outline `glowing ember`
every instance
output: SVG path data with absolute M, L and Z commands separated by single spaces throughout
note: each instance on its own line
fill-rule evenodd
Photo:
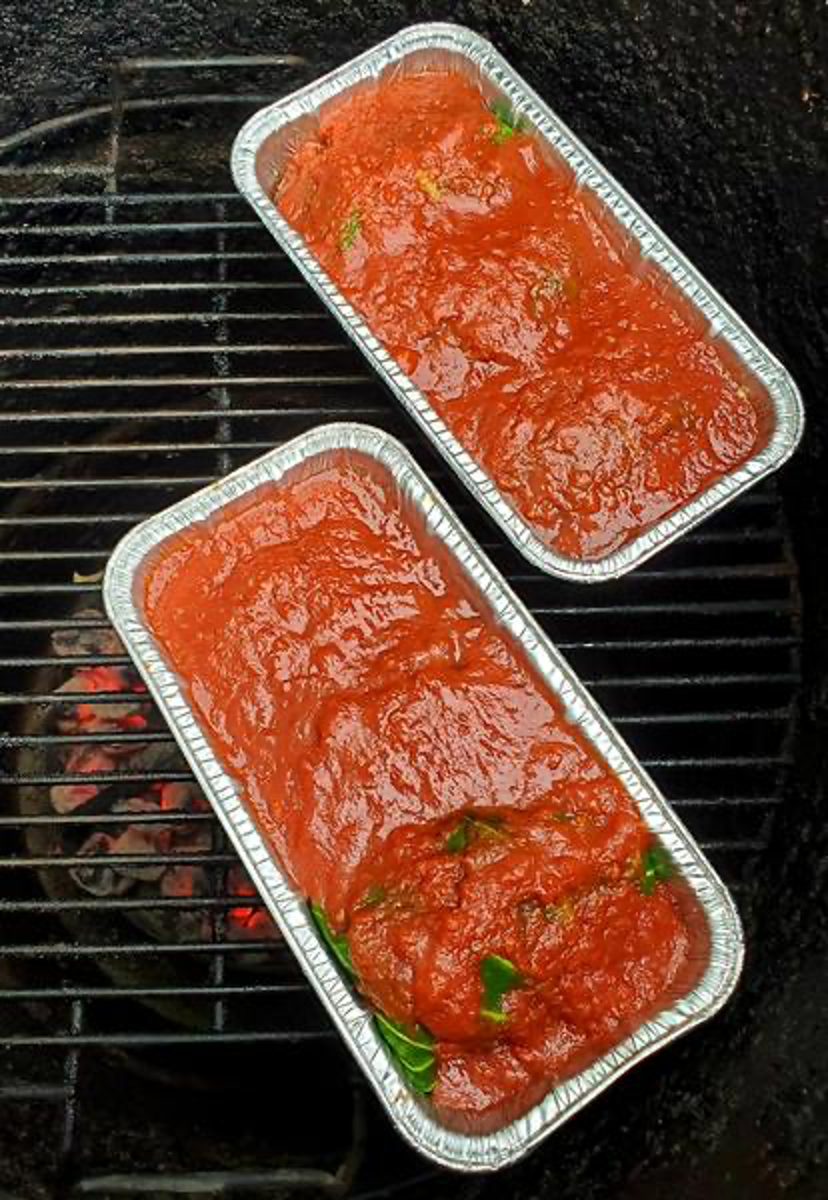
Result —
M 256 939 L 269 936 L 268 930 L 275 930 L 271 917 L 264 908 L 245 905 L 231 908 L 228 913 L 228 921 L 231 926 L 235 926 L 241 935 Z M 249 879 L 241 868 L 232 868 L 229 874 L 228 887 L 229 894 L 255 897 L 255 891 Z
M 120 896 L 137 889 L 145 896 L 150 885 L 162 896 L 184 899 L 215 895 L 208 868 L 197 863 L 152 862 L 154 858 L 178 855 L 194 859 L 213 850 L 213 823 L 185 818 L 208 811 L 209 805 L 193 781 L 157 780 L 139 785 L 91 781 L 56 783 L 49 792 L 56 812 L 123 814 L 124 822 L 93 830 L 74 852 L 90 861 L 70 870 L 76 885 L 97 897 Z M 56 691 L 73 696 L 57 710 L 56 729 L 73 738 L 93 737 L 95 741 L 80 741 L 61 749 L 61 767 L 68 775 L 92 775 L 100 773 L 181 771 L 182 761 L 170 743 L 139 739 L 107 742 L 107 735 L 152 733 L 164 728 L 144 686 L 131 666 L 103 664 L 76 667 Z M 124 650 L 112 628 L 56 631 L 51 641 L 58 656 L 122 657 Z M 280 936 L 266 911 L 257 900 L 227 909 L 226 932 L 230 940 L 265 939 Z M 253 899 L 257 894 L 240 866 L 227 870 L 226 895 Z M 194 928 L 192 918 L 182 922 L 181 931 L 200 938 L 210 935 L 211 914 L 201 910 Z M 102 612 L 90 608 L 78 613 L 78 617 L 102 620 Z M 111 861 L 114 855 L 133 860 L 146 856 L 148 863 Z M 146 819 L 165 814 L 170 820 Z

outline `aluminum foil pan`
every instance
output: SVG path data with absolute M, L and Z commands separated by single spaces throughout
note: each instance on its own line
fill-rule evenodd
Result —
M 356 423 L 327 424 L 290 442 L 135 527 L 120 542 L 108 563 L 103 588 L 106 610 L 285 939 L 400 1134 L 425 1156 L 444 1166 L 465 1171 L 493 1171 L 518 1160 L 634 1064 L 715 1013 L 734 990 L 741 968 L 744 944 L 738 915 L 726 888 L 627 746 L 544 632 L 494 568 L 402 445 L 380 430 Z M 139 592 L 141 568 L 159 544 L 265 482 L 283 480 L 322 466 L 335 455 L 371 456 L 388 474 L 393 487 L 433 536 L 442 541 L 497 623 L 520 646 L 565 710 L 634 798 L 647 825 L 673 857 L 680 886 L 693 893 L 707 926 L 697 982 L 687 994 L 649 1020 L 586 1069 L 553 1088 L 530 1111 L 497 1132 L 474 1136 L 450 1130 L 437 1119 L 429 1102 L 410 1090 L 391 1062 L 373 1024 L 370 1011 L 342 979 L 317 932 L 303 897 L 295 891 L 244 805 L 243 782 L 227 774 L 198 723 L 181 682 L 169 668 L 143 617 Z
M 288 256 L 331 310 L 408 412 L 424 430 L 471 493 L 530 562 L 550 574 L 577 581 L 594 582 L 622 576 L 780 466 L 796 449 L 804 423 L 799 389 L 779 362 L 575 135 L 505 61 L 490 43 L 459 25 L 428 23 L 408 28 L 318 80 L 255 114 L 238 133 L 231 156 L 234 182 Z M 371 83 L 390 70 L 421 70 L 430 65 L 465 72 L 478 83 L 486 99 L 504 95 L 522 118 L 569 165 L 579 185 L 594 192 L 638 245 L 644 258 L 658 265 L 685 295 L 709 327 L 709 336 L 727 343 L 750 376 L 756 377 L 766 394 L 767 413 L 761 414 L 769 437 L 762 451 L 628 544 L 598 560 L 584 561 L 561 555 L 543 541 L 456 438 L 422 392 L 409 379 L 327 275 L 305 243 L 281 215 L 270 197 L 289 151 L 315 128 L 320 110 L 355 87 Z

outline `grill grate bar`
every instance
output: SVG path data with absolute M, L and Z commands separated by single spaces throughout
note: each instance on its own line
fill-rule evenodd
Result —
M 43 295 L 74 296 L 103 294 L 136 295 L 142 296 L 146 293 L 159 292 L 208 292 L 212 294 L 217 291 L 264 291 L 281 290 L 304 291 L 305 286 L 301 280 L 274 280 L 265 281 L 191 281 L 171 280 L 167 282 L 143 281 L 139 283 L 123 283 L 63 284 L 28 286 L 24 285 L 0 287 L 0 295 L 33 297 Z
M 97 814 L 48 812 L 41 814 L 0 816 L 0 827 L 14 827 L 60 826 L 65 827 L 89 825 L 97 826 L 106 824 L 123 825 L 125 821 L 124 813 L 103 813 Z M 129 825 L 177 825 L 214 822 L 215 818 L 210 811 L 178 811 L 172 812 L 164 810 L 156 812 L 145 812 L 129 813 Z M 0 899 L 0 907 L 5 902 Z
M 82 265 L 123 264 L 154 264 L 167 263 L 176 265 L 203 262 L 215 264 L 225 261 L 268 261 L 277 262 L 285 257 L 277 251 L 198 251 L 134 252 L 87 254 L 57 254 L 5 256 L 3 267 L 63 265 L 69 264 Z M 220 283 L 213 283 L 212 288 L 221 287 Z M 213 227 L 219 230 L 222 226 L 217 223 Z M 295 284 L 301 286 L 297 280 Z
M 222 218 L 212 221 L 150 222 L 95 223 L 60 225 L 0 225 L 0 237 L 5 235 L 15 238 L 22 236 L 72 237 L 91 234 L 110 236 L 121 236 L 147 232 L 153 233 L 166 232 L 182 233 L 224 230 L 260 229 L 259 223 L 253 220 L 231 220 Z M 66 256 L 59 256 L 59 261 L 72 261 Z M 274 249 L 271 256 L 278 256 L 278 251 Z
M 772 708 L 712 710 L 681 713 L 662 713 L 657 711 L 643 714 L 616 714 L 613 721 L 618 725 L 678 724 L 687 723 L 696 725 L 713 724 L 723 724 L 730 721 L 758 721 L 769 722 L 788 721 L 790 713 L 787 707 Z
M 0 816 L 0 828 L 59 827 L 66 828 L 90 826 L 97 828 L 109 825 L 122 826 L 125 820 L 124 815 L 116 813 L 89 814 L 83 813 L 55 813 L 31 815 Z M 741 796 L 734 793 L 723 796 L 669 797 L 671 805 L 677 809 L 709 806 L 713 808 L 761 808 L 775 806 L 783 803 L 783 798 L 777 795 Z M 176 825 L 199 823 L 213 823 L 216 819 L 212 812 L 161 812 L 133 813 L 129 815 L 129 825 Z M 253 899 L 244 897 L 244 905 Z
M 217 986 L 210 984 L 195 984 L 183 987 L 142 986 L 130 987 L 74 987 L 60 988 L 50 987 L 36 988 L 0 989 L 0 1001 L 65 1000 L 119 1000 L 125 997 L 131 999 L 178 998 L 183 995 L 195 999 L 220 997 L 231 998 L 235 996 L 247 998 L 260 997 L 275 997 L 307 994 L 307 984 L 299 980 L 267 984 L 246 983 L 241 985 L 225 984 Z
M 672 603 L 668 601 L 656 601 L 646 604 L 624 606 L 624 613 L 634 611 L 641 614 L 658 613 L 675 614 L 688 612 L 709 615 L 745 612 L 787 614 L 795 611 L 795 604 L 792 598 L 786 596 L 764 601 L 722 602 L 708 601 Z M 126 655 L 84 655 L 62 656 L 40 655 L 10 656 L 0 657 L 0 667 L 16 667 L 58 665 L 92 666 L 106 664 L 123 665 L 130 661 Z M 536 615 L 549 616 L 579 616 L 584 613 L 613 615 L 614 610 L 610 607 L 552 607 L 535 605 L 532 610 Z M 54 585 L 62 591 L 69 590 L 75 594 L 82 594 L 97 591 L 95 585 L 76 584 L 72 585 Z M 577 646 L 593 646 L 597 643 L 570 643 L 570 648 Z
M 111 732 L 95 732 L 72 734 L 58 734 L 4 735 L 2 739 L 3 748 L 17 748 L 25 746 L 67 746 L 100 744 L 105 745 L 119 745 L 172 744 L 174 740 L 171 734 L 165 730 L 124 731 Z M 134 701 L 136 697 L 136 693 L 124 693 Z M 94 693 L 86 693 L 88 703 L 90 695 L 94 699 Z
M 636 582 L 670 579 L 681 580 L 729 579 L 750 578 L 759 576 L 788 578 L 789 572 L 786 564 L 778 562 L 757 562 L 755 563 L 723 564 L 708 563 L 688 566 L 659 565 L 652 567 L 643 567 L 636 570 Z M 537 582 L 538 576 L 534 574 L 510 573 L 511 580 L 515 583 Z
M 111 655 L 47 655 L 37 656 L 0 657 L 0 667 L 75 666 L 118 665 L 129 665 L 132 661 L 127 654 Z M 92 591 L 96 592 L 100 590 L 93 585 L 78 585 L 71 585 L 74 592 L 82 593 Z
M 165 454 L 195 452 L 207 453 L 249 451 L 264 451 L 273 447 L 273 442 L 252 442 L 212 443 L 207 442 L 182 445 L 177 443 L 169 445 L 135 444 L 126 447 L 101 445 L 54 447 L 0 447 L 0 456 L 7 455 L 17 457 L 23 454 L 60 453 L 102 453 L 106 452 L 142 454 L 157 451 Z M 785 534 L 780 528 L 772 527 L 729 531 L 698 532 L 687 536 L 685 544 L 689 547 L 698 547 L 748 543 L 782 543 Z M 69 550 L 45 549 L 41 552 L 8 550 L 0 551 L 0 560 L 71 560 L 78 557 L 105 560 L 109 557 L 110 549 L 79 549 Z M 538 582 L 538 574 L 508 572 L 511 582 Z M 502 550 L 502 545 L 478 538 L 479 545 L 489 552 Z M 649 575 L 663 573 L 664 568 L 657 570 L 649 569 Z M 180 480 L 176 477 L 171 477 L 176 483 Z M 734 573 L 738 572 L 738 567 L 733 566 Z
M 669 688 L 700 685 L 711 686 L 781 683 L 793 683 L 798 681 L 799 677 L 795 672 L 789 671 L 768 672 L 727 673 L 701 673 L 692 676 L 680 675 L 640 676 L 599 676 L 585 679 L 586 686 L 606 688 L 626 688 L 630 687 L 653 688 Z
M 24 515 L 11 517 L 0 517 L 0 527 L 36 527 L 54 525 L 82 526 L 86 529 L 92 519 L 98 524 L 113 524 L 136 523 L 144 519 L 149 514 L 145 513 L 131 513 L 109 514 L 95 514 L 93 518 L 87 515 L 52 514 L 45 516 Z
M 663 569 L 659 571 L 642 572 L 638 582 L 661 582 L 673 579 L 682 580 L 690 578 L 703 580 L 739 578 L 745 576 L 760 578 L 776 578 L 783 575 L 783 571 L 775 565 L 758 564 L 743 572 L 734 572 L 709 566 L 680 570 Z M 789 598 L 760 601 L 678 601 L 648 602 L 639 606 L 638 610 L 681 611 L 727 611 L 737 604 L 741 607 L 750 606 L 749 611 L 777 611 L 781 604 L 789 604 Z M 96 582 L 26 583 L 0 584 L 0 596 L 100 594 L 100 584 Z M 580 612 L 586 610 L 536 605 L 534 611 L 540 614 L 550 614 Z M 606 611 L 605 605 L 587 611 Z M 113 480 L 112 487 L 117 486 L 119 481 Z M 628 612 L 631 606 L 625 606 Z
M 40 900 L 0 901 L 0 914 L 20 913 L 39 914 L 68 912 L 209 911 L 223 913 L 238 907 L 262 909 L 264 905 L 259 897 L 238 895 L 177 897 L 159 896 L 151 898 L 113 897 L 64 900 Z M 702 849 L 709 853 L 727 852 L 731 854 L 754 853 L 764 848 L 764 839 L 754 837 L 737 839 L 708 838 L 699 840 Z M 132 863 L 151 865 L 150 856 L 132 855 Z M 90 865 L 91 857 L 87 856 L 80 860 L 86 865 Z M 0 946 L 0 953 L 14 948 L 13 943 L 11 947 Z M 252 944 L 247 941 L 241 943 L 230 942 L 232 946 Z M 108 855 L 105 861 L 110 864 L 113 857 Z M 236 857 L 228 855 L 231 865 Z
M 237 191 L 199 192 L 177 191 L 173 193 L 136 191 L 127 193 L 87 194 L 73 194 L 41 196 L 35 195 L 28 195 L 24 197 L 10 196 L 0 198 L 0 209 L 9 206 L 26 206 L 67 204 L 73 207 L 80 205 L 93 205 L 119 208 L 148 203 L 156 204 L 185 205 L 195 202 L 199 203 L 217 201 L 235 203 L 239 208 L 244 208 L 244 202 Z
M 22 785 L 41 786 L 45 785 L 86 783 L 98 785 L 115 784 L 149 784 L 159 782 L 189 782 L 192 778 L 191 772 L 171 769 L 158 772 L 84 773 L 54 772 L 40 772 L 6 773 L 0 775 L 0 787 L 7 786 L 18 787 Z M 1 867 L 4 860 L 0 860 Z
M 0 350 L 0 357 L 13 360 L 32 358 L 38 360 L 51 358 L 64 359 L 93 357 L 146 356 L 158 357 L 158 347 L 121 345 L 109 346 L 94 345 L 90 346 L 51 348 L 16 348 Z M 274 342 L 265 344 L 256 343 L 230 344 L 222 347 L 222 352 L 227 354 L 266 353 L 288 354 L 342 352 L 341 343 L 333 342 L 308 343 L 302 342 Z M 216 345 L 194 343 L 189 345 L 178 345 L 166 347 L 168 353 L 178 355 L 215 353 Z
M 103 860 L 110 867 L 139 866 L 209 865 L 216 866 L 231 866 L 238 862 L 237 854 L 228 852 L 214 853 L 198 851 L 187 853 L 172 852 L 160 853 L 107 854 Z M 14 869 L 22 867 L 53 868 L 71 868 L 90 865 L 93 860 L 89 855 L 56 854 L 48 855 L 0 856 L 0 869 Z M 174 773 L 170 772 L 164 777 L 171 780 Z M 237 897 L 236 904 L 241 903 Z
M 43 1101 L 54 1101 L 65 1102 L 67 1095 L 67 1087 L 63 1085 L 50 1085 L 24 1084 L 16 1083 L 0 1085 L 0 1101 L 14 1100 L 18 1101 L 22 1100 Z
M 90 773 L 62 772 L 31 772 L 23 774 L 9 773 L 0 776 L 0 786 L 72 784 L 81 783 L 99 785 L 125 783 L 185 782 L 193 778 L 190 772 L 166 770 L 159 772 L 155 771 L 110 773 L 104 772 Z M 651 757 L 639 756 L 639 760 L 645 767 L 663 769 L 741 767 L 766 768 L 790 763 L 792 759 L 789 751 L 781 751 L 771 754 L 743 755 Z M 0 868 L 9 860 L 0 859 Z
M 18 958 L 79 958 L 149 956 L 160 954 L 186 957 L 191 954 L 202 954 L 209 955 L 226 953 L 234 955 L 265 951 L 273 952 L 273 941 L 251 938 L 241 942 L 186 941 L 174 942 L 165 942 L 150 940 L 139 942 L 125 942 L 97 944 L 73 942 L 51 942 L 20 944 L 8 944 L 0 946 L 0 953 Z
M 678 809 L 689 808 L 708 808 L 718 810 L 734 808 L 743 809 L 775 807 L 784 803 L 784 797 L 778 794 L 751 796 L 741 796 L 734 793 L 724 795 L 700 796 L 683 798 L 677 797 L 670 797 L 671 806 Z
M 0 421 L 8 421 L 14 424 L 30 422 L 81 423 L 96 421 L 111 422 L 120 420 L 157 422 L 162 420 L 166 422 L 215 419 L 217 414 L 211 409 L 185 409 L 97 410 L 80 410 L 73 412 L 50 411 L 46 413 L 8 412 L 0 411 Z M 310 417 L 340 415 L 345 412 L 355 419 L 375 415 L 380 411 L 376 405 L 355 406 L 348 403 L 347 408 L 332 408 L 321 414 L 308 407 L 292 406 L 281 406 L 277 409 L 271 408 L 232 408 L 232 417 L 239 418 Z M 361 377 L 350 382 L 369 382 Z M 332 382 L 329 377 L 322 382 Z M 268 448 L 275 443 L 267 443 Z M 405 443 L 404 436 L 399 439 Z
M 97 860 L 113 867 L 142 866 L 146 867 L 184 865 L 232 866 L 238 863 L 238 856 L 231 850 L 206 852 L 198 850 L 186 853 L 177 851 L 161 852 L 108 853 Z M 33 867 L 40 869 L 72 868 L 89 865 L 96 860 L 94 856 L 79 854 L 23 854 L 0 857 L 0 870 Z M 163 897 L 135 907 L 150 907 L 161 906 L 189 908 L 198 905 L 198 897 Z M 749 839 L 741 842 L 732 839 L 721 844 L 699 838 L 699 844 L 706 848 L 725 849 L 756 849 L 757 845 Z M 228 901 L 234 906 L 246 906 L 253 901 L 253 897 L 226 893 L 212 899 Z M 18 901 L 0 901 L 0 911 L 5 911 L 7 905 L 15 905 Z M 165 825 L 176 825 L 176 816 L 169 814 Z M 121 824 L 130 823 L 122 814 Z M 220 827 L 216 824 L 216 832 L 220 834 Z
M 655 568 L 642 568 L 635 573 L 638 583 L 670 579 L 683 580 L 732 579 L 762 577 L 788 577 L 785 565 L 778 562 L 757 562 L 734 565 L 709 563 L 689 566 L 662 565 Z M 191 488 L 206 486 L 215 480 L 215 475 L 193 475 L 174 477 L 126 477 L 107 479 L 48 481 L 32 480 L 0 480 L 0 489 L 15 490 L 21 486 L 36 490 L 85 489 L 93 486 L 98 488 L 161 487 L 184 486 Z M 56 590 L 76 586 L 71 584 L 37 584 L 21 583 L 0 588 L 0 593 L 15 590 Z M 514 583 L 542 583 L 537 574 L 510 574 Z M 71 558 L 71 552 L 58 552 L 58 558 Z M 98 551 L 96 556 L 106 559 L 106 551 Z M 39 557 L 47 559 L 51 557 L 47 554 Z M 26 557 L 31 559 L 34 554 L 28 553 Z M 91 588 L 101 588 L 98 583 Z
M 54 480 L 31 478 L 19 480 L 0 480 L 0 489 L 15 491 L 21 487 L 33 491 L 86 490 L 94 488 L 106 489 L 115 488 L 156 488 L 185 487 L 190 490 L 203 487 L 215 481 L 218 476 L 211 474 L 172 476 L 154 476 L 148 475 L 144 478 L 125 476 L 117 478 L 59 479 Z
M 647 603 L 623 604 L 624 615 L 645 615 L 656 612 L 669 614 L 694 613 L 713 615 L 732 613 L 751 613 L 768 612 L 782 614 L 791 613 L 797 610 L 793 598 L 787 595 L 778 599 L 758 600 L 728 600 L 716 601 L 670 600 Z M 560 606 L 532 605 L 532 611 L 537 616 L 575 616 L 607 613 L 612 610 L 609 605 L 605 606 L 592 605 Z
M 152 388 L 159 389 L 179 387 L 213 388 L 224 385 L 228 382 L 218 375 L 184 376 L 159 376 L 153 377 L 128 376 L 43 379 L 10 379 L 4 381 L 3 386 L 8 389 L 32 391 L 47 389 L 65 391 L 83 388 Z M 304 375 L 300 377 L 282 374 L 254 376 L 233 376 L 233 386 L 297 386 L 310 387 L 329 386 L 344 387 L 373 384 L 372 378 L 368 374 L 332 375 Z M 214 411 L 202 414 L 214 419 L 216 415 Z M 272 410 L 261 410 L 263 414 L 273 415 Z
M 690 613 L 709 616 L 745 613 L 767 613 L 786 615 L 795 613 L 798 609 L 794 598 L 787 594 L 765 600 L 712 600 L 694 601 L 654 600 L 647 603 L 627 604 L 622 607 L 625 614 L 645 615 L 659 613 L 674 615 Z M 0 666 L 31 666 L 60 663 L 92 666 L 106 662 L 127 662 L 126 656 L 76 656 L 61 658 L 45 655 L 0 658 Z M 80 594 L 99 593 L 99 586 L 92 584 L 62 584 L 58 585 L 6 585 L 0 589 L 0 594 Z M 609 602 L 604 606 L 566 606 L 532 605 L 533 614 L 540 617 L 596 615 L 618 613 L 618 606 Z M 88 525 L 89 517 L 77 519 Z
M 101 550 L 73 549 L 71 550 L 55 550 L 33 551 L 24 550 L 0 551 L 0 562 L 32 562 L 67 561 L 74 563 L 80 560 L 97 561 L 105 562 L 110 555 L 110 550 Z M 13 623 L 16 628 L 23 628 L 28 626 L 25 621 Z M 54 624 L 43 622 L 50 628 L 57 628 Z M 73 621 L 66 619 L 66 625 L 71 626 Z
M 234 1194 L 248 1196 L 260 1195 L 267 1196 L 308 1194 L 338 1200 L 348 1194 L 352 1170 L 350 1163 L 355 1153 L 352 1149 L 351 1156 L 334 1174 L 327 1170 L 300 1166 L 284 1166 L 269 1170 L 243 1169 L 186 1171 L 160 1175 L 157 1171 L 101 1174 L 86 1177 L 72 1190 L 73 1197 L 102 1197 L 106 1200 L 125 1197 L 136 1200 L 141 1196 L 176 1195 L 220 1197 Z M 360 1197 L 359 1200 L 382 1200 L 408 1193 L 417 1183 L 406 1180 Z
M 11 327 L 23 327 L 104 326 L 111 324 L 121 324 L 190 323 L 199 325 L 223 322 L 270 321 L 330 321 L 328 314 L 320 310 L 309 310 L 305 312 L 286 312 L 275 310 L 263 310 L 259 312 L 229 312 L 225 313 L 182 311 L 173 311 L 153 313 L 131 313 L 89 314 L 82 316 L 3 317 L 3 323 Z
M 0 744 L 5 749 L 42 746 L 73 746 L 100 745 L 111 746 L 157 744 L 174 745 L 174 738 L 167 731 L 140 731 L 98 732 L 71 734 L 21 735 L 3 735 Z M 672 724 L 689 723 L 698 725 L 724 723 L 728 721 L 785 721 L 790 717 L 787 707 L 768 708 L 691 711 L 682 713 L 653 711 L 641 714 L 617 714 L 614 719 L 616 724 Z M 600 686 L 600 680 L 594 686 Z
M 771 671 L 722 674 L 643 676 L 581 676 L 588 687 L 606 689 L 642 687 L 670 689 L 688 687 L 734 685 L 732 686 L 791 684 L 798 682 L 799 676 L 793 671 Z M 71 702 L 89 702 L 89 692 L 28 692 L 6 693 L 0 695 L 0 705 L 17 705 L 22 703 L 55 704 L 60 705 Z M 94 694 L 94 703 L 118 703 L 127 700 L 134 701 L 136 693 L 129 691 L 96 692 Z M 50 734 L 2 738 L 2 744 L 7 746 L 16 745 L 37 744 L 37 739 L 54 741 Z M 99 738 L 107 743 L 119 740 L 118 734 L 101 734 Z M 148 734 L 135 736 L 140 743 L 149 739 Z M 94 734 L 77 739 L 84 742 L 94 740 Z M 732 717 L 732 710 L 728 708 L 726 716 Z
M 160 895 L 154 898 L 112 897 L 70 900 L 0 901 L 0 913 L 25 913 L 118 911 L 181 910 L 213 910 L 224 911 L 231 908 L 263 908 L 263 900 L 253 896 L 228 895 L 215 897 L 198 896 L 184 897 L 169 897 Z
M 164 455 L 194 453 L 236 452 L 241 451 L 263 452 L 273 447 L 273 441 L 257 440 L 235 440 L 226 443 L 217 441 L 151 443 L 147 442 L 131 442 L 125 445 L 110 445 L 106 443 L 80 443 L 76 445 L 49 446 L 29 445 L 10 447 L 0 447 L 0 455 L 18 456 L 22 454 L 41 454 L 59 456 L 68 452 L 74 454 L 124 454 L 135 455 L 149 453 L 159 453 Z M 773 531 L 765 530 L 744 531 L 751 536 L 750 540 L 764 539 Z M 307 409 L 295 409 L 296 414 L 309 415 Z M 379 408 L 370 411 L 381 412 Z M 736 535 L 730 534 L 731 539 Z
M 173 477 L 156 477 L 148 476 L 144 479 L 125 477 L 109 479 L 77 480 L 43 480 L 29 479 L 20 481 L 14 480 L 0 481 L 0 490 L 14 491 L 21 487 L 25 487 L 32 491 L 46 491 L 87 490 L 92 487 L 106 490 L 114 488 L 170 488 L 179 487 L 191 490 L 204 487 L 215 481 L 216 476 L 212 474 Z M 44 589 L 48 586 L 58 585 L 41 585 Z M 101 586 L 95 585 L 99 591 Z
M 656 649 L 723 649 L 727 648 L 762 649 L 793 647 L 798 646 L 800 640 L 796 635 L 772 634 L 749 636 L 722 636 L 690 638 L 621 638 L 617 639 L 597 638 L 576 641 L 555 639 L 556 646 L 561 650 L 594 649 L 629 651 L 644 651 Z M 0 620 L 0 630 L 55 630 L 80 628 L 101 629 L 109 628 L 110 623 L 106 618 L 78 617 L 33 618 L 17 620 Z M 52 693 L 38 694 L 26 692 L 25 696 L 43 699 L 53 699 Z M 701 679 L 716 679 L 715 674 L 700 673 L 697 677 Z M 96 692 L 96 699 L 110 695 L 120 695 L 121 693 Z
M 28 1035 L 4 1035 L 3 1045 L 38 1048 L 46 1046 L 76 1048 L 100 1046 L 108 1048 L 138 1046 L 144 1047 L 174 1045 L 229 1044 L 279 1044 L 296 1045 L 310 1042 L 331 1041 L 339 1038 L 337 1031 L 330 1027 L 308 1030 L 249 1030 L 241 1032 L 220 1032 L 196 1033 L 184 1031 L 172 1033 L 146 1033 L 60 1034 L 44 1032 L 36 1036 Z

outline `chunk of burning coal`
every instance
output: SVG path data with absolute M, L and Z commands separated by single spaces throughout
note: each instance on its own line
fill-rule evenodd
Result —
M 157 838 L 148 835 L 148 828 L 133 824 L 116 836 L 99 831 L 92 834 L 85 842 L 78 853 L 91 857 L 89 866 L 71 868 L 72 877 L 84 890 L 100 897 L 125 894 L 137 881 L 155 881 L 161 878 L 165 870 L 164 865 L 132 863 L 115 866 L 106 861 L 111 855 L 150 856 L 158 853 Z
M 103 749 L 93 745 L 81 745 L 72 748 L 65 757 L 64 768 L 68 774 L 90 774 L 114 771 L 115 765 L 114 757 Z M 92 801 L 100 792 L 100 786 L 90 780 L 89 783 L 76 782 L 53 785 L 50 792 L 51 800 L 56 811 L 62 814 L 70 813 Z
M 80 626 L 53 631 L 51 639 L 55 653 L 61 657 L 76 656 L 97 656 L 116 657 L 124 654 L 124 648 L 114 629 L 106 621 L 104 613 L 98 609 L 92 607 L 79 610 L 73 615 L 79 620 L 101 623 L 99 627 L 89 627 Z
M 245 938 L 256 939 L 279 935 L 270 915 L 259 902 L 255 905 L 241 905 L 230 908 L 228 915 L 228 931 L 231 939 L 241 939 Z M 255 890 L 249 878 L 241 867 L 233 867 L 228 874 L 228 894 L 255 898 Z

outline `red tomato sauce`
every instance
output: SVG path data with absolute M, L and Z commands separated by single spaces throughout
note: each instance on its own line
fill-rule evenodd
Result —
M 668 882 L 641 883 L 651 838 L 627 793 L 508 636 L 496 625 L 453 559 L 401 502 L 382 469 L 361 456 L 331 463 L 305 477 L 266 486 L 164 544 L 146 569 L 142 587 L 148 622 L 228 770 L 243 783 L 246 802 L 298 888 L 324 909 L 331 928 L 346 937 L 360 989 L 379 1010 L 408 1029 L 423 1028 L 433 1039 L 437 1073 L 431 1096 L 444 1120 L 476 1129 L 491 1128 L 526 1108 L 556 1080 L 576 1070 L 689 985 L 692 962 L 688 901 Z M 487 1000 L 481 971 L 488 956 L 498 956 L 514 969 L 513 986 Z
M 695 496 L 757 451 L 768 435 L 760 419 L 761 393 L 706 331 L 676 287 L 630 249 L 621 228 L 596 199 L 576 190 L 571 172 L 533 137 L 487 108 L 477 88 L 458 74 L 398 75 L 346 98 L 323 115 L 316 135 L 299 146 L 287 164 L 273 199 L 324 268 L 466 448 L 544 541 L 569 558 L 594 559 L 607 555 Z

